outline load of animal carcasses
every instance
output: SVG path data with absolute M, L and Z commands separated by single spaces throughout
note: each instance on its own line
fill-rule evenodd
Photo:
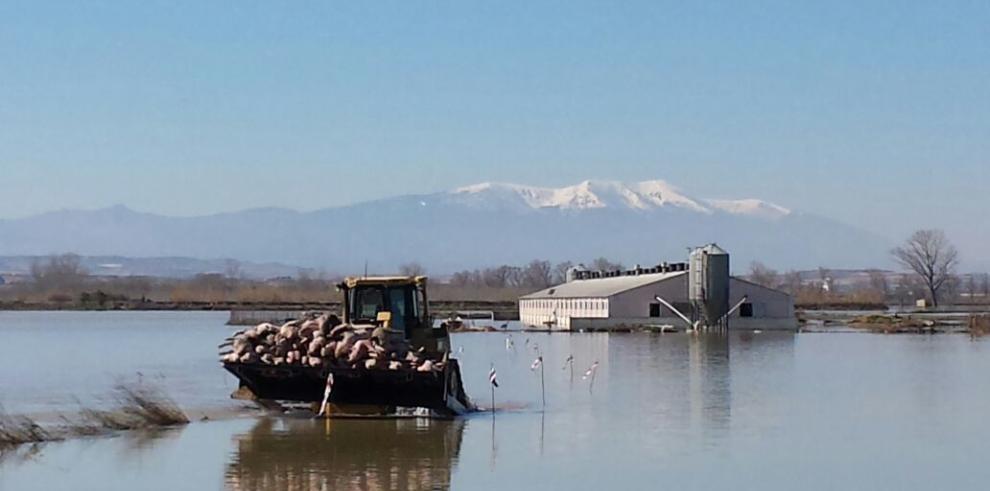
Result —
M 275 366 L 290 365 L 302 366 L 393 370 L 412 370 L 421 372 L 442 371 L 446 361 L 446 355 L 439 359 L 420 350 L 413 350 L 407 341 L 391 334 L 385 328 L 368 325 L 356 325 L 342 324 L 335 315 L 311 313 L 301 318 L 288 321 L 281 325 L 262 323 L 237 333 L 219 346 L 225 350 L 220 353 L 221 362 L 230 363 L 258 363 Z

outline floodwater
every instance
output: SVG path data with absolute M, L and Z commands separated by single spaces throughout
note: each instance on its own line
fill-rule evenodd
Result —
M 480 404 L 489 404 L 488 369 L 494 362 L 500 384 L 494 396 L 502 410 L 449 421 L 423 420 L 325 421 L 299 417 L 242 416 L 194 423 L 181 429 L 148 433 L 136 432 L 27 447 L 0 456 L 0 490 L 65 489 L 228 489 L 232 490 L 555 489 L 986 489 L 990 476 L 984 457 L 990 436 L 990 341 L 959 335 L 920 335 L 735 333 L 728 337 L 677 334 L 527 334 L 511 333 L 514 349 L 508 350 L 504 333 L 467 333 L 453 335 L 469 395 Z M 216 344 L 230 333 L 222 313 L 0 313 L 0 401 L 10 413 L 47 414 L 72 411 L 81 401 L 96 403 L 120 380 L 148 380 L 161 385 L 188 411 L 238 407 L 226 397 L 236 385 L 215 362 Z M 546 407 L 542 406 L 540 371 L 530 370 L 537 348 L 543 353 Z M 581 375 L 595 361 L 600 363 L 593 379 Z M 573 379 L 565 358 L 574 355 Z

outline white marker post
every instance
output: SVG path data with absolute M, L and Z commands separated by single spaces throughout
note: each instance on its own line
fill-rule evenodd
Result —
M 582 379 L 588 379 L 590 376 L 589 392 L 592 392 L 594 382 L 597 369 L 599 362 L 596 360 L 589 368 L 585 373 Z
M 491 412 L 494 419 L 495 403 L 495 388 L 498 387 L 497 376 L 495 368 L 493 364 L 490 370 L 489 375 L 489 379 L 491 387 Z
M 326 410 L 332 390 L 333 385 L 334 381 L 333 373 L 331 371 L 328 375 L 325 388 L 324 397 L 322 401 L 320 410 L 318 416 L 322 416 L 326 414 Z
M 573 369 L 573 364 L 574 358 L 572 354 L 566 358 L 564 368 L 565 369 L 570 368 L 570 385 L 573 386 L 573 378 L 574 374 Z
M 542 402 L 544 410 L 546 405 L 545 390 L 545 379 L 544 374 L 543 359 L 541 354 L 536 359 L 531 366 L 531 370 L 535 370 L 538 368 L 540 369 L 541 381 L 541 390 Z

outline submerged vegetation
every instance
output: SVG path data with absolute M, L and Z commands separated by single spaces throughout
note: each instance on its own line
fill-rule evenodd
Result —
M 928 319 L 920 319 L 909 315 L 905 316 L 897 315 L 870 314 L 858 317 L 849 322 L 851 326 L 881 333 L 930 333 L 937 332 L 939 324 L 936 321 Z
M 990 315 L 984 314 L 982 315 L 972 315 L 969 317 L 968 324 L 969 333 L 973 336 L 982 336 L 990 334 Z
M 144 429 L 155 429 L 189 424 L 189 419 L 179 406 L 160 389 L 152 386 L 140 385 L 118 385 L 114 390 L 115 407 L 107 410 L 83 408 L 77 416 L 71 418 L 64 415 L 60 417 L 61 423 L 48 428 L 43 427 L 40 423 L 26 416 L 8 414 L 0 406 L 0 454 L 4 451 L 23 444 L 55 441 L 73 437 L 102 435 L 117 431 Z
M 6 448 L 28 443 L 36 443 L 46 441 L 53 439 L 53 434 L 45 430 L 33 420 L 27 417 L 7 414 L 5 410 L 0 406 L 0 452 Z
M 973 338 L 990 334 L 990 314 L 972 314 L 967 317 L 961 317 L 942 316 L 935 314 L 908 315 L 894 314 L 869 314 L 856 317 L 849 321 L 850 326 L 879 333 L 920 333 L 924 334 L 937 333 L 969 333 Z

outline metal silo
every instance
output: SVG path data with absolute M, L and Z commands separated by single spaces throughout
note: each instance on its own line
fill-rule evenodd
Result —
M 716 325 L 719 321 L 729 310 L 729 254 L 714 243 L 695 249 L 689 255 L 689 298 L 695 308 L 696 315 L 703 326 L 710 327 L 726 327 L 722 325 Z

